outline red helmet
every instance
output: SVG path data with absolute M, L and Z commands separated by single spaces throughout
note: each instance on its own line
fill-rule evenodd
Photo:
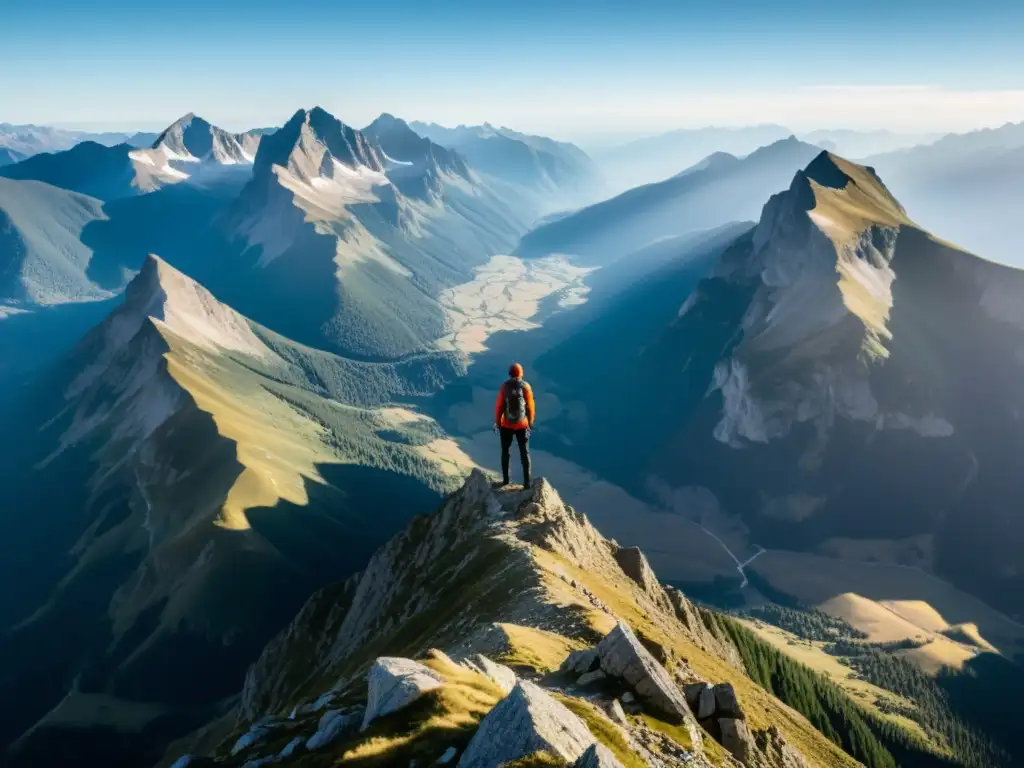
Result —
M 518 363 L 513 363 L 509 369 L 509 376 L 513 378 L 522 378 L 524 371 L 523 367 Z

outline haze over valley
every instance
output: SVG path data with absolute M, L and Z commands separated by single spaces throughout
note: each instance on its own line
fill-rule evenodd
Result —
M 30 70 L 24 40 L 43 40 L 44 13 L 24 6 L 10 12 L 22 36 L 1 32 L 0 158 L 0 490 L 0 765 L 49 766 L 744 766 L 748 768 L 1013 766 L 1024 761 L 1017 727 L 1024 676 L 1024 485 L 1017 461 L 1024 450 L 1024 251 L 1016 223 L 1024 204 L 1024 96 L 990 74 L 1023 62 L 1010 34 L 1021 14 L 936 10 L 935 33 L 953 59 L 993 65 L 956 69 L 923 45 L 902 10 L 892 9 L 890 44 L 868 35 L 861 51 L 834 34 L 882 11 L 821 9 L 745 9 L 743 30 L 726 10 L 592 9 L 575 18 L 547 6 L 509 11 L 411 8 L 389 27 L 377 5 L 350 13 L 298 4 L 295 15 L 316 20 L 322 44 L 294 42 L 295 21 L 260 3 L 231 19 L 215 8 L 186 41 L 172 42 L 149 7 L 85 18 L 71 6 L 54 15 L 109 46 L 90 83 L 75 67 L 81 42 L 65 30 L 44 46 L 53 58 Z M 501 443 L 523 427 L 534 481 L 523 487 L 515 450 L 511 476 L 498 483 Z M 516 362 L 532 393 L 521 421 L 509 399 Z M 127 31 L 128 19 L 153 31 L 148 52 Z M 856 49 L 868 84 L 848 81 Z

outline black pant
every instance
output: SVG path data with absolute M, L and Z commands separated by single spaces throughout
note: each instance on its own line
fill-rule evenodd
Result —
M 505 484 L 509 483 L 510 448 L 513 438 L 517 441 L 523 469 L 524 485 L 529 486 L 530 482 L 530 460 L 527 431 L 523 429 L 513 429 L 501 426 L 500 430 L 501 442 L 501 455 L 503 478 Z

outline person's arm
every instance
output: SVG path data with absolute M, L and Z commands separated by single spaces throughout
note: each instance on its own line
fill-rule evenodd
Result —
M 524 387 L 525 396 L 527 411 L 528 425 L 532 430 L 535 418 L 535 403 L 532 388 L 527 383 Z
M 504 384 L 499 389 L 495 405 L 494 420 L 494 425 L 500 428 L 504 409 Z

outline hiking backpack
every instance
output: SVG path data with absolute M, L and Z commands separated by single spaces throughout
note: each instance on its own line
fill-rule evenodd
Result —
M 516 424 L 526 419 L 527 415 L 525 396 L 524 382 L 520 379 L 509 379 L 504 386 L 504 415 L 506 423 L 511 424 Z

